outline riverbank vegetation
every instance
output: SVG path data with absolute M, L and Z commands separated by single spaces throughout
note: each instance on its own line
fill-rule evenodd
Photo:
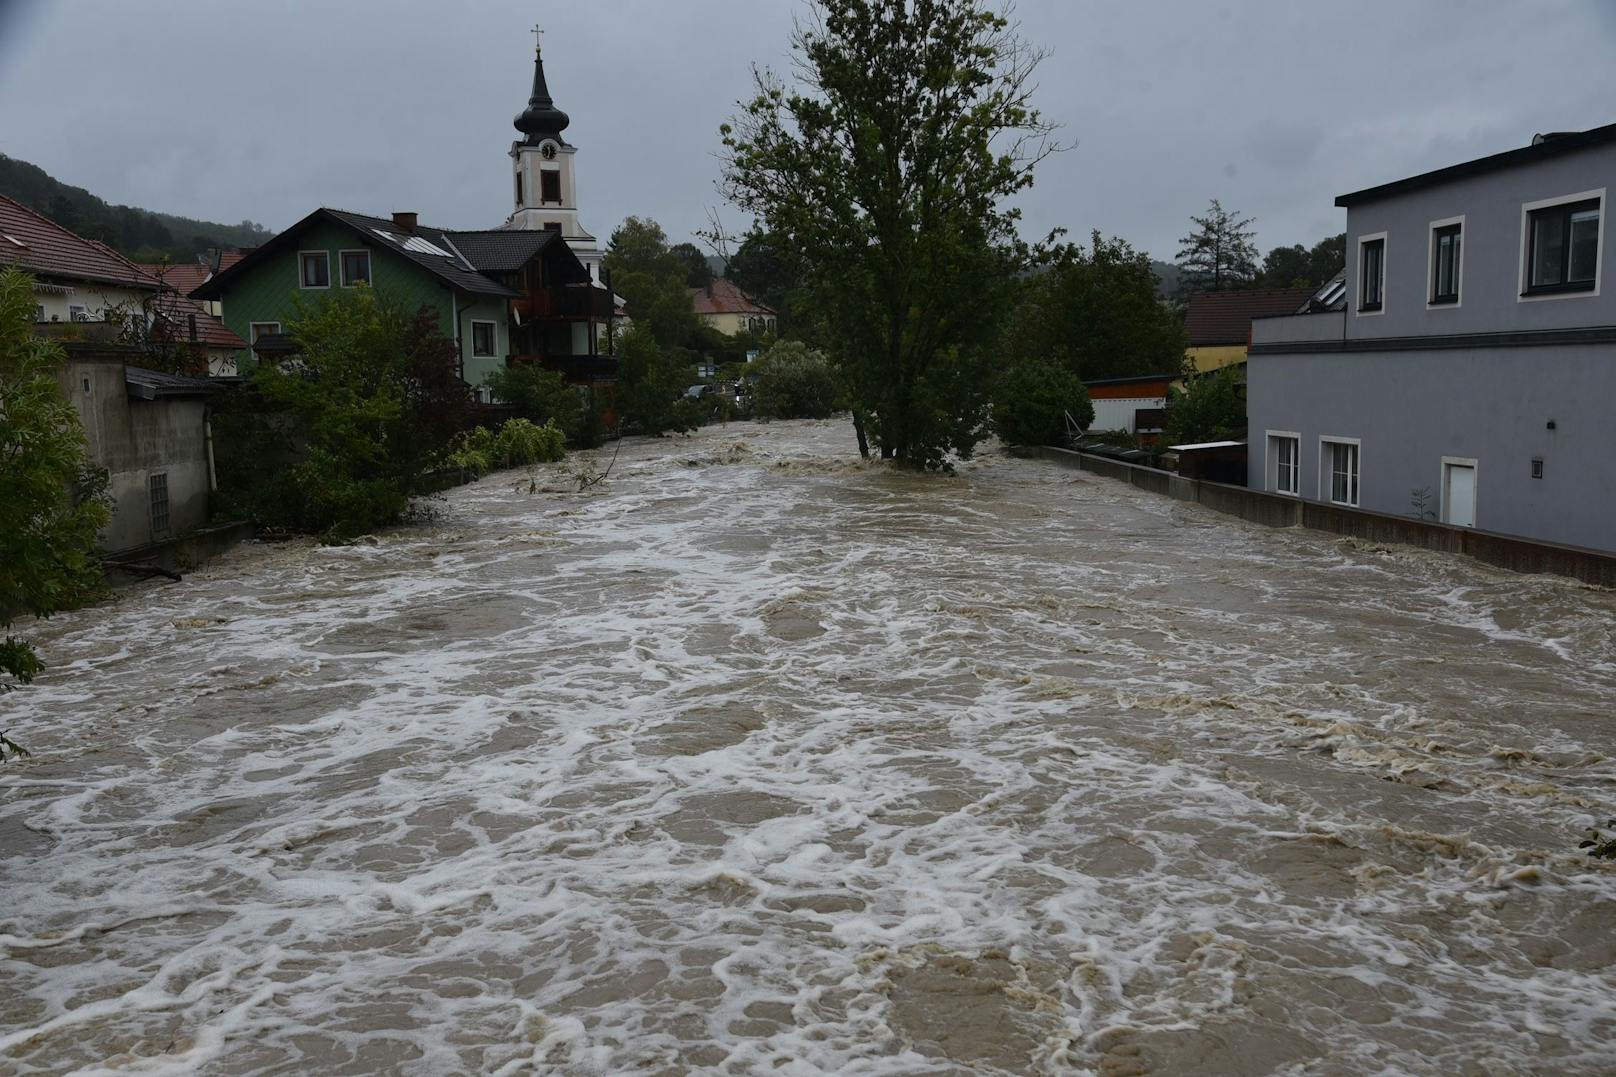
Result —
M 108 478 L 88 458 L 85 434 L 76 411 L 57 381 L 67 359 L 60 345 L 35 334 L 34 285 L 32 276 L 12 268 L 0 272 L 0 694 L 33 680 L 44 666 L 31 643 L 10 633 L 17 617 L 44 617 L 87 601 L 103 587 L 100 566 L 95 554 L 95 538 L 110 518 L 105 492 Z M 0 729 L 0 760 L 23 750 Z
M 483 426 L 459 433 L 451 440 L 447 456 L 448 465 L 476 476 L 482 476 L 497 468 L 527 467 L 540 463 L 559 461 L 565 457 L 565 435 L 552 421 L 539 426 L 524 418 L 513 418 L 501 425 L 497 433 Z
M 413 311 L 364 287 L 332 294 L 304 308 L 291 328 L 301 348 L 297 358 L 278 364 L 262 363 L 252 368 L 246 388 L 221 405 L 216 421 L 221 504 L 263 527 L 317 534 L 338 543 L 403 518 L 424 475 L 438 465 L 442 450 L 467 423 L 469 396 L 459 377 L 456 345 L 442 334 L 429 311 Z
M 1243 439 L 1246 435 L 1246 406 L 1237 370 L 1228 368 L 1186 379 L 1185 388 L 1169 388 L 1166 410 L 1165 430 L 1171 443 L 1182 444 L 1200 443 L 1235 438 Z
M 824 354 L 799 341 L 781 341 L 766 353 L 747 371 L 752 387 L 752 413 L 758 417 L 770 419 L 824 419 L 841 410 L 842 401 L 834 370 Z
M 1059 442 L 1072 426 L 1085 430 L 1094 420 L 1094 409 L 1082 381 L 1064 365 L 1052 359 L 1031 359 L 1012 365 L 1001 374 L 995 386 L 992 419 L 993 431 L 1005 444 L 1023 446 L 1047 445 Z

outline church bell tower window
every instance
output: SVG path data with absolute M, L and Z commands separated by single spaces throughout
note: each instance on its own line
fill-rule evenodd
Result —
M 559 170 L 541 170 L 541 201 L 545 203 L 558 203 L 562 202 L 561 187 L 561 178 Z
M 517 208 L 520 208 L 524 204 L 523 179 L 521 171 L 519 169 L 515 175 L 515 196 Z

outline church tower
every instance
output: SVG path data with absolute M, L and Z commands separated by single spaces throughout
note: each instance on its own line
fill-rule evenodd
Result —
M 599 281 L 602 256 L 596 238 L 585 231 L 579 223 L 574 169 L 575 147 L 567 143 L 562 134 L 571 121 L 565 112 L 556 107 L 548 89 L 543 65 L 541 41 L 536 47 L 532 92 L 526 108 L 514 119 L 514 125 L 523 137 L 512 144 L 514 212 L 505 227 L 521 230 L 555 229 L 559 231 L 595 280 Z

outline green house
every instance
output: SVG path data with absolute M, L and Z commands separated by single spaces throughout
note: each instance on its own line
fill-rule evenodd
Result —
M 558 232 L 502 230 L 456 232 L 419 225 L 414 213 L 397 213 L 386 219 L 322 207 L 195 289 L 192 297 L 221 302 L 224 323 L 251 346 L 240 358 L 269 360 L 297 352 L 292 330 L 299 308 L 337 290 L 363 284 L 412 308 L 425 307 L 437 313 L 442 332 L 458 344 L 462 379 L 488 400 L 483 384 L 489 374 L 515 361 L 534 362 L 562 372 L 575 384 L 611 381 L 617 363 L 607 355 L 596 355 L 596 336 L 591 323 L 602 303 L 586 269 Z

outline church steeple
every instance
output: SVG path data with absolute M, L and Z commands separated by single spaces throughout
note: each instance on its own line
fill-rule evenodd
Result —
M 519 230 L 556 230 L 598 281 L 603 255 L 596 240 L 579 223 L 574 168 L 577 149 L 564 140 L 562 133 L 570 124 L 569 116 L 554 105 L 547 83 L 541 46 L 536 46 L 532 92 L 526 109 L 515 118 L 514 125 L 522 137 L 511 144 L 514 210 L 504 227 Z
M 515 117 L 514 124 L 517 130 L 526 136 L 522 142 L 527 145 L 537 145 L 547 138 L 562 142 L 561 132 L 571 123 L 567 114 L 556 107 L 547 86 L 542 57 L 542 41 L 536 43 L 535 64 L 532 92 L 526 109 Z M 542 31 L 535 27 L 535 35 L 541 35 Z

